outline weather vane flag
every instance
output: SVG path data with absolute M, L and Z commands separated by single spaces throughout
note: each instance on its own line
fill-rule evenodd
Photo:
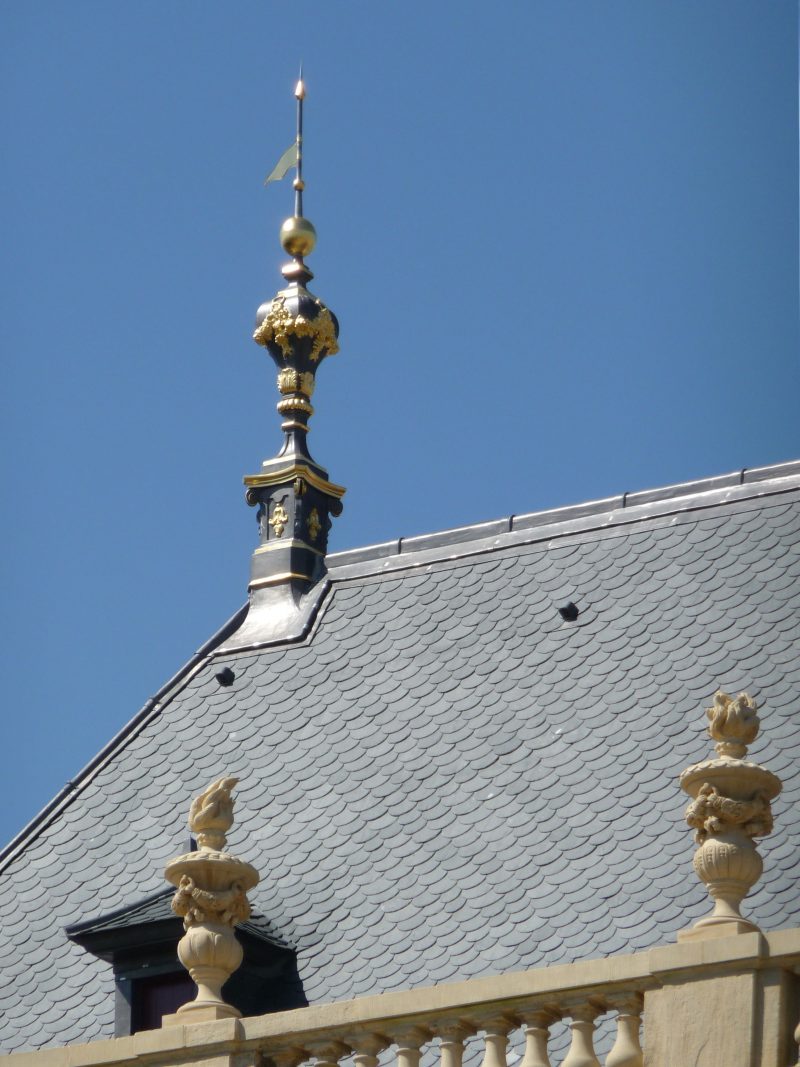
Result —
M 298 148 L 295 141 L 283 153 L 273 169 L 265 179 L 264 184 L 265 186 L 274 181 L 279 181 L 283 179 L 288 171 L 292 166 L 296 166 L 298 158 Z

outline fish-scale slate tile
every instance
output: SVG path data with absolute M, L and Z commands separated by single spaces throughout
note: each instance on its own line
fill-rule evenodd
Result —
M 399 572 L 335 581 L 312 641 L 212 659 L 163 705 L 3 872 L 0 899 L 0 1047 L 7 1050 L 88 1040 L 114 1032 L 111 969 L 66 940 L 62 926 L 121 906 L 157 889 L 165 858 L 186 848 L 185 815 L 191 798 L 221 772 L 241 777 L 231 849 L 257 866 L 263 877 L 252 898 L 278 935 L 297 947 L 299 972 L 309 1001 L 315 1002 L 638 949 L 669 940 L 709 909 L 706 894 L 691 870 L 692 840 L 682 818 L 686 800 L 676 784 L 681 768 L 710 754 L 701 712 L 717 685 L 749 689 L 766 702 L 762 736 L 751 755 L 785 775 L 786 792 L 775 804 L 776 833 L 762 844 L 766 872 L 748 904 L 749 914 L 773 928 L 798 922 L 794 869 L 800 835 L 785 816 L 800 801 L 800 741 L 795 721 L 800 675 L 797 647 L 800 610 L 800 505 L 790 495 L 681 516 L 670 525 L 654 520 Z M 582 612 L 575 623 L 564 622 L 556 610 L 571 598 Z M 225 664 L 234 670 L 234 685 L 221 687 L 215 676 Z

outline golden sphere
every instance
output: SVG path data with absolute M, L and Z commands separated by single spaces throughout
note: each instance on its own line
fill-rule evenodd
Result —
M 293 216 L 285 221 L 281 227 L 280 238 L 283 247 L 291 256 L 302 257 L 312 253 L 316 243 L 316 232 L 310 221 L 300 216 Z

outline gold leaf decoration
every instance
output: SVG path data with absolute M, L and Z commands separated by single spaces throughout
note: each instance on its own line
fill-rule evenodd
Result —
M 273 301 L 269 312 L 254 333 L 253 338 L 258 344 L 265 346 L 272 341 L 280 348 L 284 358 L 288 360 L 293 354 L 293 340 L 310 337 L 313 341 L 309 357 L 312 362 L 317 362 L 323 354 L 329 355 L 339 352 L 333 316 L 318 300 L 319 314 L 313 319 L 308 319 L 302 315 L 293 316 L 286 306 L 284 297 L 278 296 Z

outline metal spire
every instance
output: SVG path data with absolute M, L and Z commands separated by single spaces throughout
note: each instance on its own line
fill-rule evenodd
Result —
M 299 76 L 294 95 L 297 101 L 296 140 L 296 177 L 293 183 L 295 191 L 295 216 L 303 216 L 303 193 L 305 185 L 302 175 L 303 125 L 303 107 L 306 91 L 303 79 L 302 63 L 301 62 Z
M 311 222 L 303 216 L 303 193 L 305 186 L 302 174 L 303 124 L 303 108 L 306 91 L 300 66 L 300 75 L 294 93 L 297 102 L 296 139 L 283 154 L 276 165 L 265 180 L 265 185 L 282 179 L 293 165 L 296 170 L 296 176 L 293 182 L 295 192 L 294 215 L 283 223 L 280 235 L 281 242 L 284 248 L 294 259 L 295 265 L 300 267 L 308 276 L 307 281 L 313 276 L 303 264 L 303 257 L 312 252 L 316 242 L 316 232 Z M 296 273 L 294 268 L 290 266 L 290 270 Z

